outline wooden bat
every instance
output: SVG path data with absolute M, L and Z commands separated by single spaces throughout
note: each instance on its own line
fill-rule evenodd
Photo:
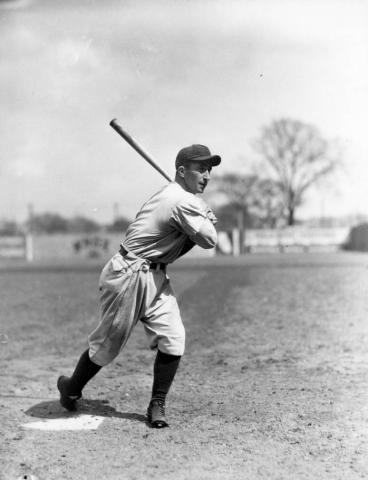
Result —
M 172 181 L 171 177 L 165 172 L 151 156 L 151 155 L 144 151 L 142 147 L 118 124 L 117 118 L 110 121 L 110 125 L 129 145 L 135 150 L 154 168 L 170 182 Z

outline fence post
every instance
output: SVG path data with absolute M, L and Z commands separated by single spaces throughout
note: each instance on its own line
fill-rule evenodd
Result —
M 29 233 L 28 232 L 25 236 L 25 257 L 27 261 L 28 262 L 32 262 L 34 259 L 33 238 L 33 236 Z
M 239 229 L 235 228 L 232 231 L 232 252 L 233 256 L 239 256 L 240 254 L 240 236 Z

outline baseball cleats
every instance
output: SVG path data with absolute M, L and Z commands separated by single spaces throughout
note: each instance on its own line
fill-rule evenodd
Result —
M 77 399 L 81 398 L 81 394 L 77 395 L 71 395 L 68 391 L 68 382 L 69 378 L 65 376 L 60 376 L 57 381 L 57 387 L 60 393 L 60 404 L 66 409 L 70 411 L 77 411 Z
M 151 400 L 151 401 L 147 410 L 147 417 L 148 421 L 153 428 L 163 428 L 169 426 L 166 420 L 165 415 L 165 406 L 163 400 Z

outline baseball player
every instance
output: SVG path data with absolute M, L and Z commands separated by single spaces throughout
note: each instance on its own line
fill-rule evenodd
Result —
M 166 272 L 167 265 L 186 253 L 196 244 L 205 249 L 213 248 L 218 240 L 215 228 L 216 218 L 209 207 L 196 195 L 203 193 L 209 180 L 212 167 L 219 165 L 221 161 L 220 156 L 212 154 L 205 145 L 191 145 L 180 150 L 175 161 L 176 171 L 175 180 L 164 187 L 146 202 L 128 228 L 119 252 L 112 257 L 103 268 L 99 282 L 101 313 L 99 325 L 88 337 L 89 347 L 81 356 L 71 377 L 60 376 L 57 383 L 61 405 L 68 410 L 76 410 L 77 403 L 87 382 L 104 366 L 110 363 L 119 353 L 125 344 L 138 320 L 143 323 L 151 349 L 157 350 L 154 366 L 154 375 L 151 400 L 147 410 L 147 418 L 152 427 L 159 428 L 169 426 L 165 417 L 165 400 L 177 370 L 185 345 L 185 332 L 177 302 Z

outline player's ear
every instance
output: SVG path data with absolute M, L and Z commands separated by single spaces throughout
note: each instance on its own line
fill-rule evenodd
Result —
M 185 167 L 182 165 L 180 166 L 179 166 L 177 170 L 177 175 L 178 173 L 179 177 L 184 178 L 185 171 Z

